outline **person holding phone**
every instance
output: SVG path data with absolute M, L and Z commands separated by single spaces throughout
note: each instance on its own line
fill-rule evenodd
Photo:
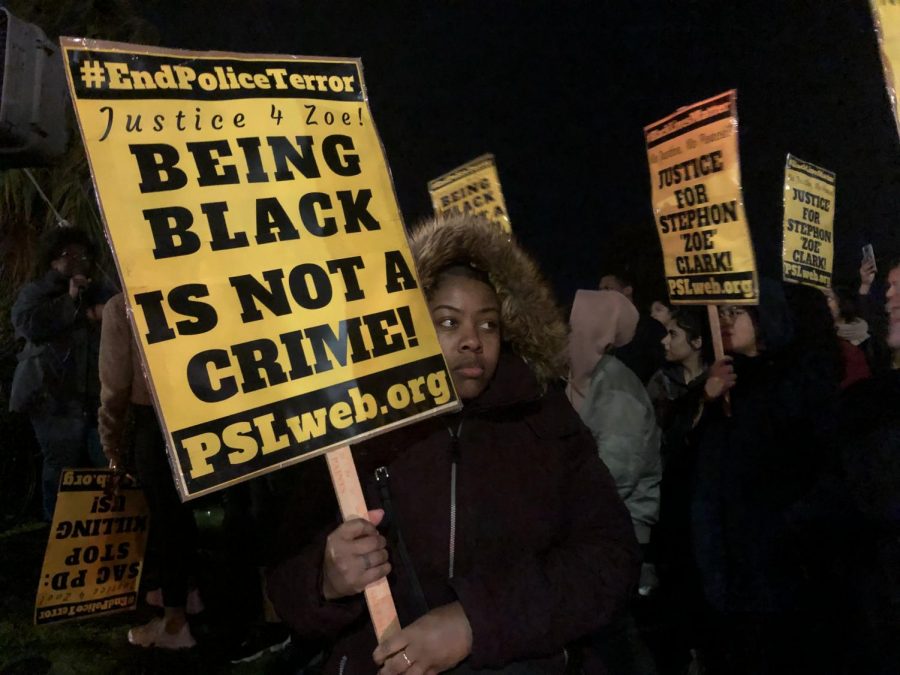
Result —
M 864 350 L 869 368 L 873 374 L 884 373 L 892 368 L 892 353 L 886 342 L 888 327 L 879 301 L 880 293 L 876 291 L 875 283 L 877 274 L 877 266 L 873 248 L 871 244 L 866 244 L 862 250 L 862 259 L 859 271 L 860 282 L 855 300 L 860 317 L 867 322 L 871 336 Z
M 99 404 L 98 354 L 102 309 L 111 292 L 93 280 L 95 246 L 85 231 L 75 226 L 60 226 L 52 229 L 44 236 L 38 261 L 36 279 L 23 286 L 16 298 L 11 314 L 16 336 L 25 340 L 13 379 L 10 395 L 10 410 L 28 414 L 43 455 L 42 482 L 44 519 L 52 522 L 61 472 L 65 468 L 107 465 L 97 436 L 97 412 Z

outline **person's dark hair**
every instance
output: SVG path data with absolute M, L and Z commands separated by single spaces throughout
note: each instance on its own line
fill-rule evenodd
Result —
M 757 348 L 760 353 L 766 353 L 770 356 L 774 356 L 791 345 L 794 333 L 794 322 L 793 315 L 787 302 L 782 282 L 762 275 L 759 279 L 759 305 L 743 306 L 752 321 L 755 333 Z
M 850 323 L 861 316 L 856 298 L 857 294 L 844 286 L 835 286 L 832 290 L 837 299 L 839 318 L 846 323 Z
M 699 338 L 702 340 L 700 353 L 703 364 L 713 363 L 713 356 L 712 341 L 706 311 L 698 308 L 682 306 L 673 308 L 671 312 L 671 318 L 685 333 L 686 337 L 689 342 Z
M 88 255 L 92 258 L 96 257 L 96 246 L 86 231 L 77 226 L 58 226 L 50 229 L 42 236 L 36 267 L 36 276 L 41 276 L 48 270 L 53 260 L 57 259 L 69 244 L 79 244 L 85 247 Z
M 669 310 L 670 314 L 675 310 L 675 306 L 671 304 L 669 299 L 665 296 L 653 296 L 650 300 L 646 308 L 646 312 L 648 313 L 651 311 L 654 304 L 658 303 L 664 306 Z
M 457 261 L 446 266 L 439 271 L 436 276 L 436 283 L 429 288 L 425 289 L 426 298 L 430 300 L 436 290 L 437 290 L 447 277 L 463 277 L 479 281 L 493 288 L 494 286 L 487 272 L 480 269 L 475 266 L 470 262 L 464 261 Z
M 600 275 L 601 280 L 603 276 L 613 276 L 624 286 L 631 286 L 633 290 L 635 287 L 635 277 L 634 275 L 627 266 L 619 266 L 607 270 Z
M 766 351 L 766 344 L 764 331 L 761 325 L 760 314 L 758 306 L 743 306 L 751 320 L 754 330 L 757 349 L 760 353 Z
M 817 289 L 798 284 L 785 284 L 785 295 L 794 325 L 794 339 L 791 351 L 798 363 L 818 364 L 812 367 L 818 368 L 831 384 L 839 382 L 843 372 L 843 362 L 839 343 L 825 295 Z

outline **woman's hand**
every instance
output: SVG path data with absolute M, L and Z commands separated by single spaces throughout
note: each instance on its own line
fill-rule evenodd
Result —
M 369 520 L 359 518 L 344 523 L 334 530 L 327 538 L 324 558 L 322 591 L 326 600 L 333 600 L 362 592 L 367 585 L 386 576 L 391 571 L 385 539 L 375 528 L 383 519 L 384 511 L 379 509 L 367 512 Z
M 69 280 L 69 284 L 68 293 L 73 300 L 77 300 L 82 292 L 89 286 L 91 280 L 82 274 L 75 274 Z
M 736 384 L 736 376 L 732 363 L 733 359 L 729 356 L 726 356 L 717 361 L 710 367 L 704 389 L 704 395 L 707 400 L 713 400 L 722 396 Z
M 472 647 L 472 636 L 471 627 L 462 605 L 457 601 L 434 609 L 382 643 L 372 654 L 377 665 L 381 666 L 380 675 L 407 673 L 414 675 L 443 672 L 452 668 L 470 655 Z
M 858 292 L 861 295 L 868 295 L 876 274 L 876 264 L 874 259 L 870 258 L 863 258 L 859 272 L 860 280 L 860 284 Z
M 96 303 L 96 304 L 89 306 L 86 311 L 86 315 L 89 320 L 98 323 L 102 322 L 102 316 L 105 305 L 104 303 Z

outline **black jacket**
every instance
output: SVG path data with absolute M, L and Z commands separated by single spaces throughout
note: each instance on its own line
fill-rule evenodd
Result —
M 99 323 L 92 323 L 86 317 L 87 301 L 73 298 L 68 294 L 69 283 L 68 278 L 50 269 L 41 279 L 27 284 L 20 290 L 12 309 L 12 321 L 17 337 L 26 339 L 25 346 L 20 354 L 10 393 L 10 410 L 20 412 L 61 409 L 71 402 L 81 402 L 86 412 L 95 420 L 99 399 L 98 355 L 99 351 Z
M 353 450 L 370 509 L 382 506 L 382 497 L 372 477 L 380 465 L 389 470 L 392 507 L 429 608 L 459 600 L 472 624 L 474 648 L 466 664 L 473 668 L 497 668 L 538 658 L 531 666 L 561 672 L 563 646 L 608 624 L 624 606 L 638 578 L 638 551 L 628 514 L 619 498 L 609 473 L 598 458 L 592 438 L 558 387 L 542 394 L 530 370 L 518 357 L 504 353 L 491 386 L 457 415 L 428 420 L 377 438 Z M 328 603 L 321 598 L 321 574 L 325 536 L 339 523 L 332 518 L 305 549 L 274 568 L 269 577 L 269 590 L 279 615 L 301 636 L 336 641 L 324 672 L 374 673 L 375 637 L 361 596 Z M 416 618 L 416 601 L 408 570 L 392 549 L 391 585 L 403 624 Z M 305 502 L 287 525 L 285 540 L 304 536 L 311 528 L 310 507 L 321 517 L 321 498 L 329 489 L 319 487 L 316 498 Z M 455 569 L 450 576 L 451 504 L 456 504 Z M 455 498 L 451 491 L 451 466 L 457 466 Z M 320 485 L 325 477 L 319 458 Z

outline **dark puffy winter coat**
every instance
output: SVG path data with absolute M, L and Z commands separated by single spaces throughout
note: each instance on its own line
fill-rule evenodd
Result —
M 410 570 L 394 545 L 388 543 L 393 569 L 389 579 L 402 625 L 406 625 L 426 610 L 417 600 L 413 576 L 418 579 L 428 609 L 459 600 L 472 626 L 473 648 L 463 667 L 476 669 L 512 666 L 507 672 L 562 672 L 565 645 L 606 625 L 622 610 L 637 581 L 640 555 L 627 512 L 587 430 L 554 380 L 564 368 L 565 327 L 532 261 L 498 229 L 462 218 L 421 228 L 411 241 L 423 289 L 432 288 L 440 268 L 464 260 L 487 272 L 500 300 L 504 348 L 490 386 L 458 414 L 430 419 L 373 439 L 353 450 L 369 508 L 390 507 L 389 542 L 400 532 L 409 552 Z M 371 657 L 377 641 L 361 595 L 327 603 L 320 594 L 325 537 L 338 525 L 337 508 L 322 459 L 309 461 L 296 509 L 288 519 L 281 542 L 311 542 L 269 571 L 269 591 L 279 615 L 304 639 L 322 639 L 333 645 L 324 672 L 348 675 L 378 671 Z M 381 466 L 388 471 L 389 488 L 377 485 L 373 472 Z M 455 533 L 451 538 L 451 514 L 455 509 Z M 450 485 L 455 462 L 455 497 Z
M 706 407 L 694 436 L 696 455 L 693 468 L 691 508 L 693 549 L 708 602 L 719 612 L 778 612 L 797 608 L 802 600 L 806 572 L 804 557 L 789 519 L 798 502 L 807 495 L 831 460 L 836 417 L 837 383 L 830 371 L 808 359 L 803 363 L 790 350 L 791 322 L 780 287 L 766 284 L 761 287 L 758 334 L 766 348 L 757 358 L 735 357 L 736 386 L 731 390 L 731 415 L 727 416 L 719 402 Z
M 522 360 L 504 354 L 491 387 L 458 415 L 430 420 L 373 440 L 354 451 L 369 508 L 384 507 L 383 496 L 374 481 L 375 469 L 384 465 L 389 473 L 392 509 L 430 609 L 459 599 L 473 628 L 473 650 L 468 664 L 474 668 L 497 668 L 513 662 L 549 657 L 546 672 L 562 672 L 562 648 L 575 639 L 607 625 L 622 608 L 637 578 L 638 554 L 630 520 L 606 468 L 598 458 L 591 436 L 559 389 L 542 395 Z M 344 674 L 376 672 L 371 656 L 377 642 L 361 596 L 328 603 L 320 595 L 325 536 L 337 525 L 336 519 L 299 555 L 276 567 L 269 577 L 269 588 L 279 615 L 301 636 L 336 640 L 325 672 L 337 672 L 343 662 Z M 393 550 L 391 584 L 403 624 L 417 618 L 408 571 Z M 450 576 L 451 508 L 456 501 L 455 562 Z M 451 495 L 451 469 L 457 451 L 456 498 Z M 458 432 L 458 449 L 454 450 L 452 434 Z M 307 525 L 299 516 L 297 531 Z
M 47 409 L 56 406 L 64 408 L 68 402 L 82 401 L 90 414 L 94 414 L 99 403 L 98 355 L 99 351 L 99 326 L 88 321 L 85 316 L 85 303 L 74 300 L 68 293 L 69 283 L 66 277 L 50 269 L 41 279 L 28 283 L 20 290 L 12 309 L 12 321 L 17 337 L 27 340 L 20 355 L 10 392 L 10 409 L 17 412 L 29 412 L 36 409 Z

